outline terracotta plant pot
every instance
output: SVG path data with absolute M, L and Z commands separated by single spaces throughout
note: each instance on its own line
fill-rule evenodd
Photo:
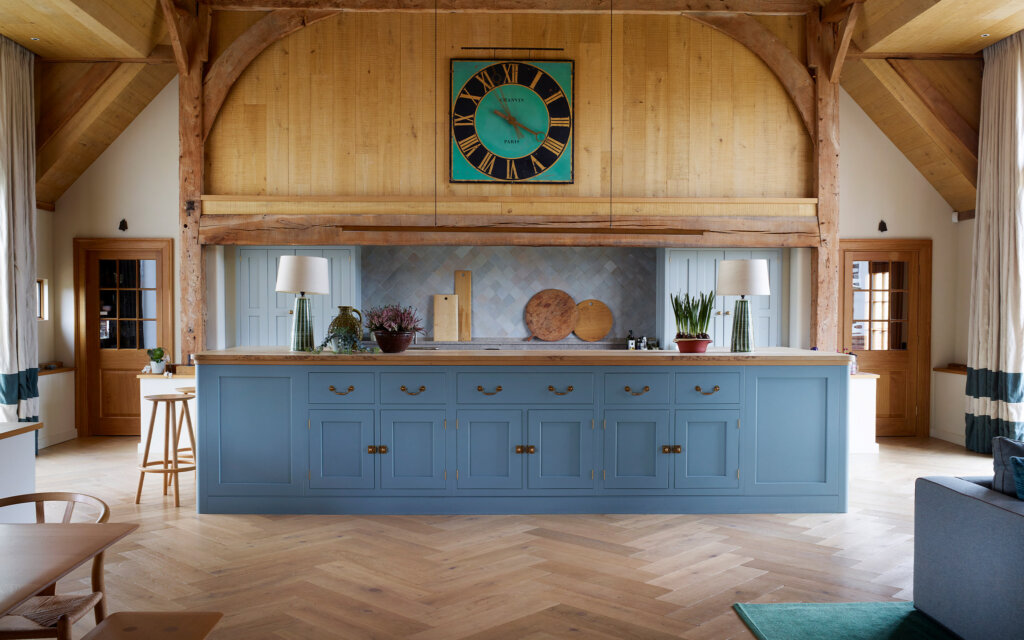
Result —
M 690 338 L 692 339 L 678 338 L 674 340 L 680 353 L 705 353 L 709 344 L 713 341 L 709 339 Z
M 378 345 L 383 352 L 388 353 L 399 353 L 405 351 L 413 341 L 414 332 L 399 332 L 373 331 Z

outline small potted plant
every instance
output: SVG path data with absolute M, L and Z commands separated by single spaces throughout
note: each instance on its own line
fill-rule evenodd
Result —
M 163 374 L 165 370 L 167 357 L 165 350 L 161 347 L 152 348 L 147 350 L 147 354 L 150 360 L 150 369 L 153 374 Z
M 676 325 L 677 333 L 674 341 L 680 353 L 704 353 L 712 340 L 707 332 L 714 303 L 714 291 L 691 297 L 688 293 L 681 297 L 673 293 L 670 298 Z
M 424 333 L 422 321 L 414 307 L 402 307 L 398 305 L 390 304 L 369 309 L 364 314 L 366 319 L 365 324 L 375 337 L 379 347 L 384 353 L 398 353 L 404 351 L 411 343 L 415 333 Z

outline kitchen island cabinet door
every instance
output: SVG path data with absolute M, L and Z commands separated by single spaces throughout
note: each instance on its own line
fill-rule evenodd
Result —
M 528 475 L 527 481 L 529 488 L 554 489 L 580 489 L 593 488 L 594 450 L 593 412 L 589 410 L 529 410 L 528 415 L 528 446 L 534 447 L 533 453 L 527 453 Z
M 680 489 L 739 489 L 738 465 L 739 443 L 739 410 L 701 410 L 678 410 L 675 415 L 673 445 L 681 448 L 680 452 L 673 455 L 674 487 Z
M 375 487 L 375 454 L 369 452 L 368 447 L 374 446 L 374 412 L 370 410 L 310 410 L 309 415 L 309 483 L 311 489 L 371 489 Z
M 670 445 L 669 410 L 607 410 L 605 414 L 605 487 L 617 489 L 668 489 L 671 453 L 663 453 L 663 446 Z
M 458 465 L 457 488 L 462 489 L 523 489 L 523 454 L 516 453 L 516 447 L 527 444 L 524 437 L 522 410 L 470 410 L 457 412 L 457 455 Z
M 445 469 L 445 439 L 444 426 L 445 412 L 441 410 L 426 411 L 410 410 L 384 410 L 380 412 L 381 419 L 379 444 L 387 449 L 383 452 L 377 451 L 381 472 L 381 487 L 385 489 L 444 489 L 446 484 L 444 475 Z

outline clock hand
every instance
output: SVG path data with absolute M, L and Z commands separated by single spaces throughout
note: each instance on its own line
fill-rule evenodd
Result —
M 544 135 L 527 127 L 513 117 L 512 116 L 511 123 L 515 126 L 517 126 L 534 135 L 537 140 L 541 140 Z
M 516 137 L 519 138 L 521 137 L 521 133 L 520 129 L 521 125 L 510 115 L 506 115 L 500 111 L 496 110 L 492 111 L 508 123 L 514 128 Z

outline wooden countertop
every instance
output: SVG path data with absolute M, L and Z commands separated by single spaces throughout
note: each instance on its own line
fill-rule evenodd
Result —
M 41 422 L 28 423 L 26 422 L 11 422 L 9 423 L 0 423 L 0 440 L 13 437 L 41 429 L 45 425 Z
M 830 353 L 789 348 L 766 348 L 747 353 L 734 353 L 724 350 L 716 350 L 703 354 L 684 354 L 666 351 L 591 350 L 528 350 L 411 350 L 398 354 L 370 354 L 338 355 L 331 353 L 318 354 L 289 351 L 287 347 L 238 347 L 224 350 L 206 351 L 193 355 L 199 366 L 206 364 L 235 365 L 324 365 L 347 366 L 372 365 L 411 365 L 486 366 L 495 365 L 518 366 L 621 366 L 796 365 L 849 365 L 850 356 L 840 353 Z
M 136 375 L 138 379 L 166 379 L 170 380 L 179 379 L 195 379 L 195 373 L 176 374 L 172 374 L 169 376 L 162 374 L 140 374 Z

